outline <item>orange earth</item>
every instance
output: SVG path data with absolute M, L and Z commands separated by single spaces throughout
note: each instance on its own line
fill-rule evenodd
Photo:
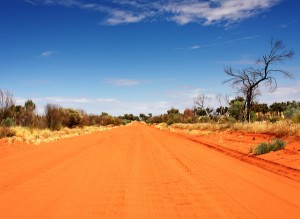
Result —
M 269 142 L 277 136 L 266 134 L 260 134 L 240 132 L 225 131 L 221 132 L 215 132 L 214 134 L 194 135 L 190 135 L 181 132 L 185 130 L 178 129 L 179 133 L 175 133 L 178 135 L 192 140 L 200 143 L 209 144 L 209 146 L 212 146 L 222 150 L 231 149 L 238 153 L 239 152 L 243 153 L 243 155 L 251 154 L 250 148 L 254 149 L 259 143 L 264 142 Z M 279 138 L 283 140 L 287 143 L 285 149 L 258 156 L 257 157 L 271 162 L 289 167 L 300 171 L 300 137 L 294 136 L 287 136 Z
M 300 212 L 300 175 L 299 170 L 255 157 L 229 147 L 221 147 L 218 139 L 213 140 L 208 137 L 194 137 L 166 132 L 135 122 L 133 125 L 114 129 L 106 132 L 101 132 L 37 146 L 18 144 L 9 145 L 2 141 L 0 143 L 0 218 L 159 218 L 299 218 Z

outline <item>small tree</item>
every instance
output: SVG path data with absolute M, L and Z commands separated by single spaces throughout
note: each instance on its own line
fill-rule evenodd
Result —
M 171 125 L 172 124 L 181 122 L 181 115 L 179 111 L 179 109 L 172 108 L 169 110 L 167 110 L 167 114 L 165 120 L 168 125 Z
M 193 122 L 194 117 L 194 113 L 192 109 L 186 108 L 184 111 L 183 115 L 183 119 L 185 123 L 189 123 Z
M 288 104 L 284 112 L 285 117 L 289 118 L 290 119 L 299 114 L 300 114 L 300 102 L 292 101 L 294 102 L 289 103 L 289 106 Z
M 142 122 L 148 121 L 146 120 L 150 117 L 148 117 L 144 114 L 143 113 L 139 114 L 140 121 L 144 121 Z
M 29 126 L 30 127 L 34 125 L 35 113 L 36 106 L 32 100 L 27 100 L 25 103 L 25 105 L 24 110 L 25 108 L 24 115 L 24 124 L 25 126 Z
M 199 94 L 198 96 L 194 98 L 195 109 L 196 108 L 200 108 L 200 110 L 204 111 L 207 117 L 209 117 L 211 111 L 210 111 L 209 107 L 205 107 L 206 102 L 208 98 L 207 96 L 203 94 Z
M 280 117 L 284 111 L 285 111 L 287 107 L 287 103 L 282 102 L 280 103 L 274 102 L 274 103 L 269 106 L 271 107 L 269 107 L 273 117 L 275 116 L 276 117 Z
M 228 107 L 230 102 L 229 99 L 230 99 L 229 95 L 226 95 L 224 96 L 225 106 L 223 104 L 222 98 L 223 100 L 222 94 L 218 94 L 217 93 L 216 98 L 219 104 L 219 106 L 216 110 L 216 113 L 220 115 L 221 116 L 225 115 L 228 116 Z
M 263 84 L 267 87 L 272 91 L 276 90 L 277 84 L 275 73 L 279 73 L 288 78 L 292 78 L 292 74 L 285 70 L 278 69 L 273 67 L 278 63 L 282 63 L 293 58 L 294 54 L 294 50 L 286 50 L 284 45 L 282 41 L 278 40 L 274 42 L 273 39 L 270 42 L 270 51 L 267 55 L 263 55 L 262 58 L 258 59 L 255 66 L 250 67 L 239 70 L 234 70 L 230 67 L 226 67 L 223 71 L 230 77 L 222 83 L 226 83 L 230 82 L 232 86 L 245 96 L 246 101 L 245 102 L 244 108 L 246 111 L 246 119 L 250 122 L 250 114 L 254 98 L 260 94 L 259 90 L 259 86 Z
M 69 128 L 73 128 L 80 125 L 82 119 L 82 115 L 81 115 L 80 111 L 69 108 L 65 109 L 63 109 L 64 118 L 63 123 L 62 125 L 67 127 Z
M 7 118 L 13 118 L 14 114 L 14 111 L 15 101 L 11 92 L 5 90 L 1 90 L 0 88 L 0 123 Z
M 243 119 L 245 101 L 243 97 L 236 97 L 235 99 L 231 100 L 230 104 L 229 104 L 230 106 L 228 110 L 231 117 L 237 120 L 242 121 Z
M 48 104 L 45 107 L 45 118 L 47 127 L 52 130 L 59 130 L 61 129 L 63 124 L 64 114 L 63 108 L 58 105 Z

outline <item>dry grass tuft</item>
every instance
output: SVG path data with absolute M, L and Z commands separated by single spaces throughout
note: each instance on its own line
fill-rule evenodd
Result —
M 284 121 L 279 121 L 275 123 L 267 122 L 243 123 L 229 123 L 225 124 L 211 123 L 184 124 L 177 123 L 169 126 L 164 123 L 155 126 L 160 129 L 165 129 L 169 130 L 173 132 L 183 132 L 198 135 L 202 135 L 209 134 L 213 132 L 226 131 L 237 131 L 257 133 L 270 134 L 279 137 L 290 135 L 296 136 L 300 136 L 300 124 L 294 123 L 290 121 L 286 121 L 282 120 Z
M 108 127 L 104 126 L 88 126 L 81 128 L 74 128 L 70 129 L 68 128 L 64 128 L 58 131 L 52 131 L 48 129 L 35 129 L 23 127 L 12 127 L 11 129 L 15 132 L 15 136 L 6 139 L 9 143 L 20 142 L 24 142 L 28 144 L 33 144 L 37 145 L 41 143 L 48 143 L 62 139 L 69 138 L 77 136 L 86 134 L 90 134 L 94 132 L 105 131 L 109 130 L 113 128 L 112 126 Z

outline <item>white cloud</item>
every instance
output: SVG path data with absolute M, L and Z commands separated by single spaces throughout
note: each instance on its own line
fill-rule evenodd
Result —
M 106 112 L 110 114 L 115 116 L 122 115 L 126 113 L 131 113 L 137 115 L 141 113 L 153 113 L 153 115 L 158 115 L 164 113 L 173 106 L 175 106 L 174 103 L 165 100 L 161 100 L 149 102 L 136 102 L 128 100 L 120 100 L 113 98 L 82 98 L 54 97 L 30 98 L 16 97 L 16 104 L 23 105 L 29 98 L 36 104 L 39 114 L 43 114 L 46 103 L 57 104 L 61 106 L 66 108 L 83 109 L 90 113 L 94 113 L 98 114 L 102 112 Z
M 55 51 L 43 51 L 40 56 L 43 57 L 49 57 L 56 53 Z
M 139 22 L 148 18 L 153 18 L 154 20 L 163 19 L 175 22 L 180 25 L 184 25 L 193 22 L 199 23 L 203 25 L 210 25 L 215 23 L 224 22 L 225 26 L 245 19 L 256 15 L 261 12 L 266 11 L 283 0 L 249 0 L 245 1 L 231 0 L 209 0 L 205 1 L 199 0 L 186 0 L 182 1 L 176 0 L 163 1 L 159 0 L 149 1 L 140 0 L 106 1 L 101 1 L 97 2 L 89 0 L 84 1 L 82 0 L 26 0 L 27 3 L 34 4 L 57 5 L 68 7 L 75 7 L 88 10 L 92 10 L 107 14 L 107 18 L 100 23 L 110 25 L 115 25 L 127 23 L 134 23 Z
M 201 47 L 198 45 L 194 45 L 189 48 L 192 50 L 199 49 Z
M 16 98 L 15 102 L 16 100 L 16 105 L 22 105 L 28 100 L 24 98 Z
M 101 102 L 105 103 L 112 102 L 116 102 L 117 100 L 113 98 L 100 98 L 96 99 L 97 102 Z
M 269 104 L 271 104 L 274 102 L 283 102 L 296 100 L 294 101 L 300 101 L 300 81 L 296 81 L 296 82 L 288 86 L 278 86 L 278 88 L 273 92 L 263 92 L 264 95 L 263 95 L 258 98 L 262 101 L 259 102 L 265 102 Z
M 23 1 L 32 5 L 36 5 L 36 2 L 29 0 L 25 0 Z
M 289 21 L 291 22 L 284 23 L 278 26 L 283 29 L 284 29 L 291 26 L 296 23 L 298 23 L 298 20 L 293 20 L 295 21 Z
M 250 40 L 259 38 L 259 36 L 255 35 L 257 36 L 248 36 L 240 38 L 229 40 L 228 40 L 224 43 L 231 43 L 239 41 Z
M 43 114 L 44 112 L 45 105 L 49 103 L 52 104 L 57 104 L 61 106 L 66 108 L 83 109 L 88 110 L 88 112 L 95 113 L 99 113 L 96 109 L 100 109 L 100 112 L 106 111 L 109 112 L 111 108 L 112 109 L 116 108 L 115 105 L 119 102 L 117 99 L 113 98 L 89 98 L 77 97 L 73 98 L 67 97 L 53 97 L 31 98 L 17 97 L 16 100 L 16 104 L 19 105 L 24 105 L 25 102 L 29 99 L 31 99 L 37 106 L 37 111 L 39 114 Z
M 140 84 L 141 82 L 137 80 L 129 79 L 111 79 L 107 82 L 116 86 L 135 86 Z
M 71 98 L 55 97 L 47 97 L 43 99 L 46 101 L 48 101 L 54 103 L 52 102 L 57 103 L 86 103 L 94 101 L 92 99 L 82 98 Z
M 219 90 L 210 90 L 202 88 L 193 87 L 187 86 L 189 87 L 180 87 L 175 89 L 168 92 L 168 96 L 170 97 L 169 103 L 176 108 L 177 108 L 182 112 L 187 108 L 193 108 L 194 104 L 194 98 L 198 96 L 200 94 L 204 94 L 206 97 L 205 105 L 206 107 L 215 108 L 219 107 L 219 104 L 216 98 L 217 93 L 222 93 L 224 97 L 227 94 L 225 89 L 224 88 Z
M 117 11 L 112 11 L 110 17 L 109 17 L 103 22 L 102 23 L 109 25 L 115 25 L 127 23 L 136 23 L 144 19 L 146 16 L 142 14 L 135 15 L 131 13 L 125 12 L 126 11 L 115 10 Z
M 30 99 L 34 102 L 38 102 L 36 103 L 43 102 L 59 104 L 67 104 L 72 103 L 83 104 L 88 103 L 107 102 L 113 102 L 117 101 L 116 99 L 112 98 L 76 98 L 58 97 L 52 97 L 34 98 L 22 98 L 18 97 L 17 99 L 16 97 L 16 103 L 19 104 L 24 104 L 26 100 Z
M 211 43 L 196 45 L 194 45 L 188 48 L 192 50 L 195 49 L 206 48 L 218 46 L 226 44 L 229 44 L 240 41 L 253 40 L 259 38 L 259 36 L 255 35 L 257 36 L 247 36 L 239 38 L 229 39 L 231 40 L 224 40 L 226 41 L 222 40 L 222 41 L 219 39 L 223 39 L 219 37 L 216 42 Z
M 249 0 L 245 1 L 229 0 L 211 0 L 209 1 L 181 1 L 183 2 L 175 1 L 170 3 L 166 5 L 163 9 L 167 12 L 172 13 L 171 20 L 174 20 L 177 24 L 183 25 L 192 22 L 196 22 L 201 23 L 205 25 L 211 25 L 211 24 L 223 21 L 228 24 L 229 23 L 236 22 L 245 19 L 254 15 L 273 6 L 279 2 L 278 0 Z

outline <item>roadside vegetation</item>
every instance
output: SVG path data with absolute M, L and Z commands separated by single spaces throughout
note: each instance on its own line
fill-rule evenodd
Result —
M 231 98 L 227 95 L 217 94 L 215 97 L 218 104 L 217 108 L 210 107 L 208 103 L 211 98 L 202 93 L 198 94 L 194 99 L 194 107 L 185 109 L 182 113 L 177 108 L 171 108 L 164 114 L 154 116 L 150 113 L 137 116 L 130 114 L 126 114 L 116 117 L 104 112 L 97 114 L 88 114 L 82 110 L 67 108 L 52 104 L 47 104 L 43 114 L 36 113 L 36 104 L 31 100 L 27 100 L 24 105 L 16 105 L 12 93 L 4 90 L 0 90 L 0 138 L 9 138 L 10 142 L 24 141 L 28 143 L 35 143 L 51 141 L 69 136 L 75 136 L 84 133 L 88 133 L 100 130 L 106 130 L 109 125 L 110 127 L 129 124 L 133 121 L 140 121 L 149 124 L 153 124 L 162 129 L 167 129 L 173 131 L 183 131 L 192 134 L 207 134 L 218 131 L 238 131 L 271 134 L 277 137 L 289 135 L 300 136 L 300 102 L 293 101 L 281 102 L 275 102 L 269 105 L 265 103 L 258 103 L 257 98 L 261 95 L 260 87 L 264 86 L 273 91 L 277 88 L 277 75 L 282 75 L 288 78 L 292 78 L 292 74 L 284 70 L 279 68 L 279 64 L 284 62 L 293 58 L 294 54 L 293 50 L 287 50 L 282 41 L 278 41 L 271 40 L 270 45 L 269 52 L 259 58 L 256 64 L 239 70 L 235 70 L 230 67 L 225 67 L 224 71 L 228 78 L 224 83 L 230 83 L 233 88 L 237 90 L 238 96 Z M 263 151 L 267 148 L 272 150 L 275 148 L 265 143 L 258 147 Z
M 63 138 L 66 138 L 83 134 L 91 133 L 97 131 L 102 131 L 110 129 L 112 127 L 127 124 L 136 119 L 133 115 L 127 115 L 116 117 L 110 115 L 104 112 L 98 115 L 94 114 L 88 114 L 82 110 L 68 108 L 64 108 L 58 105 L 48 104 L 45 106 L 45 110 L 43 114 L 38 114 L 36 110 L 36 104 L 31 100 L 27 100 L 24 105 L 16 105 L 12 92 L 0 89 L 0 138 L 8 138 L 9 142 L 22 142 L 38 144 L 42 142 L 49 142 Z
M 256 155 L 260 155 L 268 153 L 272 151 L 277 151 L 282 149 L 286 146 L 286 142 L 282 140 L 276 138 L 272 139 L 270 143 L 263 142 L 261 143 L 253 149 L 252 147 L 250 152 L 255 154 Z
M 227 130 L 232 131 L 239 131 L 270 134 L 280 137 L 288 135 L 293 135 L 300 136 L 300 102 L 292 101 L 278 103 L 276 102 L 270 105 L 263 103 L 253 103 L 253 109 L 251 112 L 251 121 L 247 122 L 243 118 L 244 111 L 243 106 L 245 101 L 243 97 L 237 97 L 229 101 L 228 105 L 218 107 L 217 109 L 207 107 L 205 110 L 201 107 L 195 105 L 193 109 L 185 109 L 183 113 L 180 113 L 178 109 L 171 109 L 167 111 L 167 113 L 157 116 L 145 118 L 145 122 L 152 124 L 158 124 L 163 123 L 162 127 L 167 127 L 175 129 L 189 130 L 190 132 L 203 131 L 223 131 Z
M 262 96 L 261 87 L 268 88 L 271 92 L 276 90 L 278 81 L 277 76 L 282 76 L 292 79 L 293 77 L 292 73 L 280 68 L 280 65 L 294 57 L 294 51 L 286 48 L 282 41 L 270 39 L 269 51 L 265 54 L 258 58 L 256 64 L 240 69 L 235 70 L 229 66 L 223 69 L 228 78 L 222 83 L 230 83 L 240 96 L 231 99 L 228 95 L 222 97 L 221 93 L 215 96 L 220 106 L 216 109 L 212 108 L 207 104 L 209 97 L 204 94 L 200 94 L 194 98 L 194 105 L 193 109 L 186 109 L 181 115 L 177 109 L 171 109 L 165 114 L 148 119 L 150 123 L 162 123 L 156 126 L 163 129 L 167 128 L 172 131 L 177 131 L 184 130 L 185 132 L 197 134 L 206 134 L 211 132 L 229 130 L 271 134 L 280 137 L 288 135 L 300 136 L 300 102 L 290 101 L 278 103 L 276 102 L 270 105 L 256 101 L 261 94 Z M 285 145 L 277 139 L 270 143 L 261 143 L 255 150 L 255 154 L 259 154 L 271 151 L 282 149 Z
M 105 131 L 109 130 L 113 128 L 113 126 L 88 126 L 72 128 L 65 127 L 59 130 L 41 129 L 25 127 L 18 126 L 14 126 L 9 129 L 15 134 L 12 136 L 8 136 L 6 137 L 11 137 L 7 139 L 9 143 L 24 142 L 28 144 L 33 144 L 37 145 L 41 143 L 48 143 L 62 139 L 69 138 L 77 136 L 86 134 L 90 134 L 94 132 Z
M 168 125 L 165 123 L 156 124 L 156 127 L 160 129 L 165 129 L 169 130 L 173 132 L 184 132 L 189 134 L 202 135 L 209 134 L 217 132 L 226 131 L 230 132 L 237 131 L 246 133 L 265 134 L 273 135 L 278 137 L 282 137 L 290 135 L 292 136 L 296 136 L 300 137 L 300 124 L 294 123 L 287 120 L 283 120 L 273 123 L 266 121 L 262 122 L 246 123 L 239 122 L 233 123 L 221 124 L 213 122 L 207 123 L 199 123 L 191 124 L 177 123 L 170 125 Z

